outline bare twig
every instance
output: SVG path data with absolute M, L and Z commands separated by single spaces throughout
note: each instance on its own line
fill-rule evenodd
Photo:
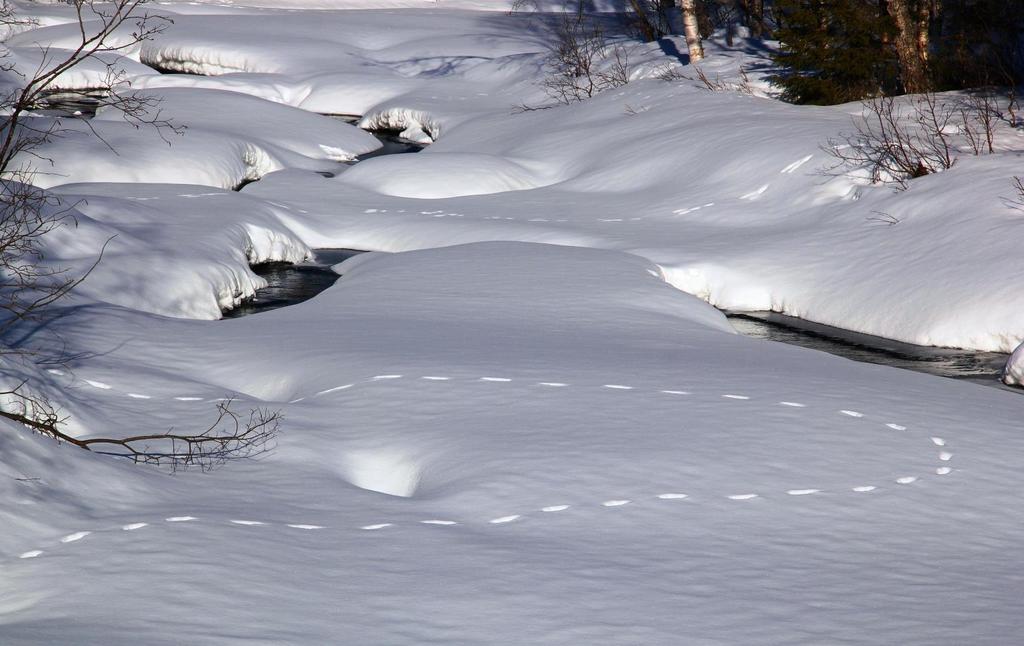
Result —
M 256 458 L 272 449 L 283 417 L 280 411 L 258 408 L 252 409 L 246 418 L 232 410 L 232 399 L 217 403 L 215 420 L 206 430 L 197 433 L 165 432 L 138 434 L 121 438 L 100 437 L 80 439 L 66 433 L 60 428 L 67 420 L 45 397 L 25 391 L 26 380 L 16 386 L 0 393 L 9 402 L 6 410 L 0 410 L 0 416 L 21 424 L 38 433 L 92 452 L 128 459 L 136 463 L 170 466 L 172 470 L 195 468 L 205 471 L 233 460 Z
M 957 158 L 951 131 L 956 129 L 959 106 L 941 100 L 933 93 L 924 93 L 913 98 L 904 110 L 895 97 L 878 97 L 863 102 L 865 116 L 854 119 L 855 133 L 840 136 L 840 140 L 829 140 L 823 150 L 837 159 L 836 167 L 854 167 L 866 169 L 874 182 L 892 182 L 902 189 L 907 188 L 909 180 L 951 168 L 956 162 Z
M 556 40 L 549 57 L 548 67 L 550 71 L 541 84 L 548 96 L 559 104 L 569 104 L 585 100 L 604 90 L 621 86 L 630 81 L 630 65 L 626 48 L 619 44 L 609 44 L 599 23 L 582 16 L 575 17 L 563 16 L 556 31 Z

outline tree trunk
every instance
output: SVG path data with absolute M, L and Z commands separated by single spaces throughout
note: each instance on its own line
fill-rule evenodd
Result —
M 680 6 L 682 11 L 685 37 L 688 48 L 691 63 L 695 63 L 701 61 L 704 57 L 704 53 L 698 26 L 697 12 L 696 7 L 696 0 L 680 0 Z
M 746 21 L 746 25 L 750 31 L 750 35 L 755 38 L 761 38 L 764 36 L 766 29 L 764 18 L 764 0 L 741 0 L 741 6 L 745 15 Z
M 630 4 L 637 19 L 637 26 L 640 31 L 643 38 L 646 42 L 652 42 L 659 39 L 662 35 L 659 31 L 653 24 L 646 10 L 639 0 L 630 0 Z
M 918 0 L 918 6 L 916 26 L 917 34 L 916 34 L 918 54 L 926 67 L 929 61 L 930 30 L 931 22 L 934 16 L 939 10 L 940 0 Z
M 904 90 L 909 93 L 920 93 L 929 90 L 929 82 L 927 70 L 928 64 L 929 29 L 931 13 L 929 0 L 918 0 L 917 11 L 912 11 L 911 0 L 887 0 L 887 10 L 896 27 L 895 47 L 899 62 Z

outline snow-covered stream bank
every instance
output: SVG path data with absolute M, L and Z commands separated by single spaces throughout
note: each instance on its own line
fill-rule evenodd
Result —
M 1024 339 L 1024 294 L 1011 267 L 1024 232 L 1022 212 L 1004 199 L 1020 157 L 1017 132 L 1001 129 L 997 155 L 962 158 L 950 172 L 917 180 L 904 193 L 827 172 L 821 144 L 849 127 L 853 106 L 804 108 L 730 91 L 713 93 L 657 73 L 678 61 L 656 45 L 629 44 L 634 80 L 579 104 L 524 112 L 513 106 L 543 103 L 543 62 L 552 24 L 546 17 L 465 10 L 501 4 L 456 0 L 463 9 L 425 8 L 410 0 L 313 0 L 337 9 L 314 12 L 171 2 L 153 6 L 174 15 L 174 25 L 125 60 L 134 91 L 151 93 L 188 131 L 169 143 L 102 112 L 89 123 L 117 149 L 115 155 L 83 128 L 51 144 L 52 167 L 38 180 L 78 210 L 78 225 L 48 239 L 47 260 L 72 268 L 88 267 L 111 235 L 105 258 L 46 327 L 18 330 L 50 363 L 2 364 L 3 382 L 24 379 L 59 405 L 79 437 L 207 427 L 224 397 L 286 416 L 274 452 L 210 472 L 169 474 L 56 444 L 0 420 L 0 645 L 290 644 L 649 644 L 654 645 L 1013 644 L 1024 632 L 1019 603 L 1024 577 L 1012 560 L 1024 537 L 1023 399 L 1017 394 L 745 337 L 716 308 L 772 311 L 909 342 L 1009 352 Z M 305 263 L 320 248 L 370 249 L 334 267 L 343 277 L 310 300 L 253 316 L 215 320 L 266 285 L 250 267 L 269 262 Z M 380 143 L 364 131 L 323 114 L 350 114 L 434 141 L 420 153 L 366 158 Z M 73 43 L 70 7 L 32 4 L 41 24 L 7 43 L 26 58 L 35 43 Z M 706 71 L 732 79 L 739 65 L 763 62 L 757 50 L 710 44 Z M 159 75 L 139 61 L 205 75 Z M 89 70 L 65 82 L 88 88 Z
M 728 313 L 730 324 L 739 332 L 748 336 L 817 350 L 853 360 L 963 380 L 1024 394 L 1024 390 L 1007 386 L 1002 383 L 1003 370 L 1010 356 L 1004 354 L 934 348 L 913 345 L 862 335 L 766 312 Z M 256 291 L 253 299 L 225 312 L 225 318 L 235 318 L 298 304 L 313 298 L 333 285 L 340 277 L 330 267 L 360 252 L 349 250 L 317 249 L 315 264 L 270 263 L 253 270 L 267 281 L 267 286 Z

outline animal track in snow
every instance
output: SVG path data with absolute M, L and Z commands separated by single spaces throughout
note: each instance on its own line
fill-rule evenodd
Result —
M 480 376 L 455 378 L 436 374 L 429 374 L 417 378 L 423 381 L 434 382 L 512 384 L 515 380 L 511 377 Z M 300 530 L 329 530 L 324 525 L 301 523 L 282 524 L 258 520 L 222 519 L 218 521 L 245 527 L 274 526 Z M 947 449 L 947 442 L 944 438 L 928 436 L 931 445 L 943 449 L 936 454 L 940 464 L 934 468 L 934 475 L 945 476 L 955 471 L 949 464 L 955 455 Z M 374 383 L 404 379 L 402 374 L 381 374 L 319 391 L 317 397 Z M 646 389 L 631 385 L 594 383 L 602 389 L 646 392 L 650 394 L 693 395 L 692 391 L 676 390 Z M 88 384 L 101 390 L 120 393 L 135 399 L 152 398 L 151 396 L 122 391 L 104 382 L 85 380 Z M 412 522 L 422 525 L 453 526 L 471 524 L 470 521 L 429 518 Z M 782 489 L 774 492 L 796 497 L 825 493 L 827 490 L 816 488 Z M 652 496 L 659 501 L 684 500 L 699 503 L 706 502 L 683 493 L 661 493 Z M 562 389 L 572 387 L 569 382 L 519 380 L 520 384 Z M 747 501 L 771 496 L 771 491 L 725 495 L 728 500 Z M 502 525 L 529 518 L 523 514 L 511 514 L 485 520 L 487 524 Z M 85 530 L 66 535 L 58 540 L 61 544 L 77 542 L 97 531 L 111 530 Z M 632 504 L 632 499 L 597 499 L 597 504 L 604 507 L 618 507 Z M 864 423 L 874 423 L 867 414 L 849 409 L 840 409 L 837 413 L 860 420 Z M 176 516 L 163 519 L 169 523 L 205 522 L 194 516 Z M 118 531 L 135 531 L 148 526 L 147 522 L 136 522 L 117 526 Z M 388 522 L 363 525 L 358 529 L 371 531 L 394 527 L 395 523 Z M 571 504 L 543 506 L 539 511 L 546 514 L 568 510 Z M 908 475 L 894 479 L 897 485 L 907 485 L 917 482 L 920 476 Z M 869 493 L 879 490 L 875 485 L 860 485 L 848 490 L 854 493 Z M 799 409 L 808 409 L 807 404 L 785 400 L 773 404 Z M 20 554 L 17 558 L 28 559 L 35 558 L 46 553 L 41 548 Z M 721 398 L 749 401 L 752 397 L 734 393 L 717 394 Z M 182 401 L 219 401 L 195 396 L 177 396 L 172 399 Z M 891 422 L 881 424 L 890 430 L 907 431 L 907 426 Z M 291 402 L 300 402 L 307 397 L 298 397 Z
M 323 395 L 351 388 L 355 384 L 345 384 L 317 392 L 316 395 L 317 396 Z
M 714 206 L 715 202 L 711 202 L 701 205 L 677 209 L 672 212 L 676 215 L 685 215 L 689 213 L 698 211 L 704 208 L 708 208 Z
M 785 174 L 791 174 L 794 172 L 813 158 L 813 154 L 804 157 L 790 164 L 780 171 L 780 173 Z
M 69 543 L 78 541 L 84 538 L 93 532 L 87 531 L 80 531 L 65 536 L 60 539 L 60 543 Z
M 764 184 L 757 189 L 746 194 L 740 197 L 739 199 L 751 201 L 758 199 L 762 195 L 770 188 L 770 184 Z
M 810 495 L 814 494 L 821 493 L 821 490 L 812 488 L 810 489 L 792 489 L 785 492 L 789 495 L 794 496 L 799 496 Z

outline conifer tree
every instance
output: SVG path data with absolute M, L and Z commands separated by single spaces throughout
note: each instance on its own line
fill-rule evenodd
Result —
M 781 43 L 774 60 L 784 69 L 773 78 L 783 89 L 784 99 L 799 103 L 828 104 L 841 103 L 892 92 L 898 88 L 898 62 L 890 45 L 894 31 L 892 22 L 879 0 L 777 0 L 775 8 L 781 24 L 776 34 Z

